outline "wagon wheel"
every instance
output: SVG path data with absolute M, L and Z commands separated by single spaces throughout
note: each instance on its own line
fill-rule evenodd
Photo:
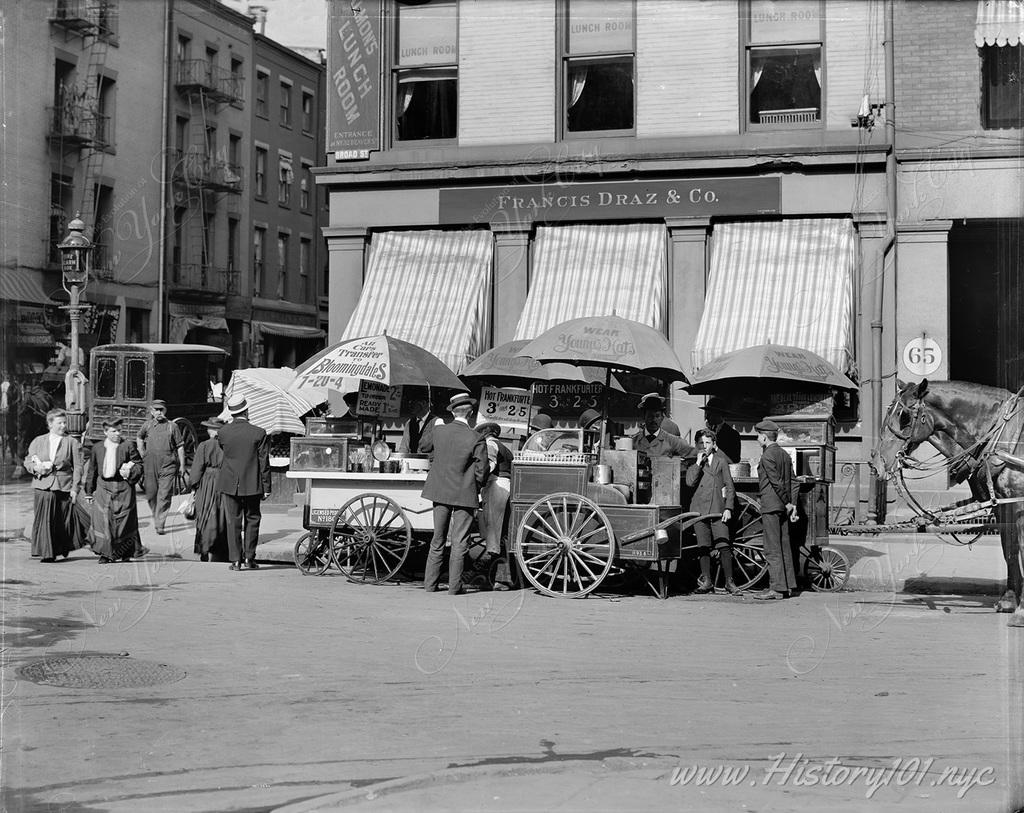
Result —
M 305 575 L 322 575 L 330 566 L 332 559 L 330 547 L 327 542 L 326 536 L 321 532 L 315 530 L 304 534 L 296 541 L 293 551 L 293 557 L 297 568 Z
M 614 532 L 606 515 L 593 501 L 581 495 L 559 492 L 539 499 L 528 509 L 516 535 L 514 551 L 520 571 L 535 588 L 549 596 L 584 597 L 599 586 L 611 568 L 615 552 Z
M 850 573 L 850 563 L 848 557 L 840 550 L 830 547 L 821 547 L 815 546 L 810 549 L 810 554 L 806 559 L 804 567 L 804 575 L 809 582 L 813 590 L 821 592 L 834 592 L 843 589 L 847 583 Z
M 185 464 L 185 474 L 191 469 L 191 467 L 197 445 L 197 435 L 194 426 L 188 419 L 179 417 L 173 420 L 172 423 L 177 426 L 180 432 L 182 440 L 182 446 L 184 450 Z
M 330 534 L 330 545 L 332 561 L 345 576 L 353 582 L 380 583 L 390 579 L 400 569 L 408 554 L 412 540 L 411 524 L 403 509 L 392 498 L 376 493 L 367 493 L 356 496 L 344 504 L 336 513 Z
M 737 493 L 737 516 L 733 523 L 733 574 L 736 585 L 743 590 L 751 589 L 764 579 L 768 571 L 768 565 L 764 555 L 763 528 L 760 516 L 760 505 L 757 499 L 746 494 Z M 719 586 L 724 586 L 724 575 L 719 565 L 714 582 Z

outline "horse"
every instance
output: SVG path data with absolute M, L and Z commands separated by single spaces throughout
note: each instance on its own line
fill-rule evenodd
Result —
M 925 381 L 918 383 L 898 382 L 897 393 L 885 416 L 877 445 L 871 455 L 871 466 L 879 478 L 892 479 L 903 468 L 913 468 L 920 464 L 907 458 L 926 439 L 947 459 L 950 473 L 956 482 L 967 482 L 975 500 L 1010 499 L 994 509 L 999 520 L 1003 554 L 1007 569 L 1006 590 L 994 606 L 997 612 L 1014 613 L 1008 625 L 1024 627 L 1024 600 L 1022 596 L 1024 569 L 1021 560 L 1021 541 L 1024 537 L 1024 398 L 1003 389 L 961 381 Z M 1015 514 L 1015 528 L 1009 523 Z

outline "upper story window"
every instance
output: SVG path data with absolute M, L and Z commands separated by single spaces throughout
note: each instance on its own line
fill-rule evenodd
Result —
M 301 100 L 302 130 L 305 133 L 313 133 L 313 94 L 303 91 Z
M 191 40 L 188 36 L 179 34 L 177 38 L 175 55 L 179 65 L 183 64 L 189 61 L 191 57 Z
M 294 182 L 294 174 L 291 154 L 282 152 L 279 153 L 278 176 L 278 203 L 282 205 L 290 205 L 291 201 L 291 189 Z
M 266 195 L 266 182 L 267 162 L 268 152 L 266 148 L 260 147 L 256 147 L 254 153 L 255 157 L 254 190 L 256 196 L 263 199 Z
M 818 127 L 822 122 L 823 48 L 824 7 L 821 0 L 787 0 L 783 3 L 772 0 L 749 0 L 747 17 L 745 53 L 746 121 L 749 129 L 771 128 Z
M 300 210 L 308 212 L 311 208 L 311 189 L 313 188 L 312 169 L 312 165 L 302 161 L 302 170 L 300 180 Z
M 635 12 L 633 0 L 567 0 L 563 61 L 563 131 L 568 134 L 612 131 L 616 134 L 633 132 L 635 124 Z
M 292 88 L 291 84 L 281 81 L 279 90 L 280 96 L 280 113 L 279 122 L 282 126 L 291 127 L 292 123 L 291 103 L 292 93 Z
M 266 118 L 268 117 L 267 101 L 269 90 L 269 74 L 262 71 L 257 71 L 255 82 L 255 109 L 256 115 Z
M 457 134 L 458 66 L 457 20 L 457 0 L 430 0 L 426 2 L 400 2 L 397 6 L 395 62 L 393 68 L 394 104 L 395 114 L 394 137 L 396 141 L 455 139 Z
M 230 91 L 233 97 L 232 105 L 240 106 L 244 97 L 244 62 L 240 59 L 236 57 L 232 57 L 230 61 Z
M 265 265 L 266 229 L 262 227 L 255 227 L 253 233 L 253 287 L 255 296 L 260 296 L 263 288 Z
M 989 46 L 980 48 L 982 63 L 982 112 L 983 128 L 988 129 L 1019 128 L 1024 127 L 1024 45 Z

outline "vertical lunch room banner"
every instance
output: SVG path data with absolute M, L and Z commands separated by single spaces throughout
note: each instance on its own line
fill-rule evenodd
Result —
M 327 103 L 327 152 L 337 160 L 366 159 L 371 150 L 379 150 L 381 145 L 381 123 L 380 114 L 381 74 L 382 0 L 329 0 L 327 59 L 328 86 Z

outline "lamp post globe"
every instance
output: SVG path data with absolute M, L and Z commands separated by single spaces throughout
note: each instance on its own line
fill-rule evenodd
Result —
M 61 266 L 63 286 L 69 295 L 69 305 L 65 306 L 69 315 L 70 324 L 71 356 L 69 369 L 65 376 L 65 407 L 68 414 L 68 431 L 77 435 L 84 431 L 85 419 L 85 389 L 86 381 L 79 367 L 79 324 L 82 310 L 81 297 L 88 282 L 93 243 L 84 233 L 86 225 L 77 214 L 68 225 L 68 234 L 57 246 L 61 256 Z

